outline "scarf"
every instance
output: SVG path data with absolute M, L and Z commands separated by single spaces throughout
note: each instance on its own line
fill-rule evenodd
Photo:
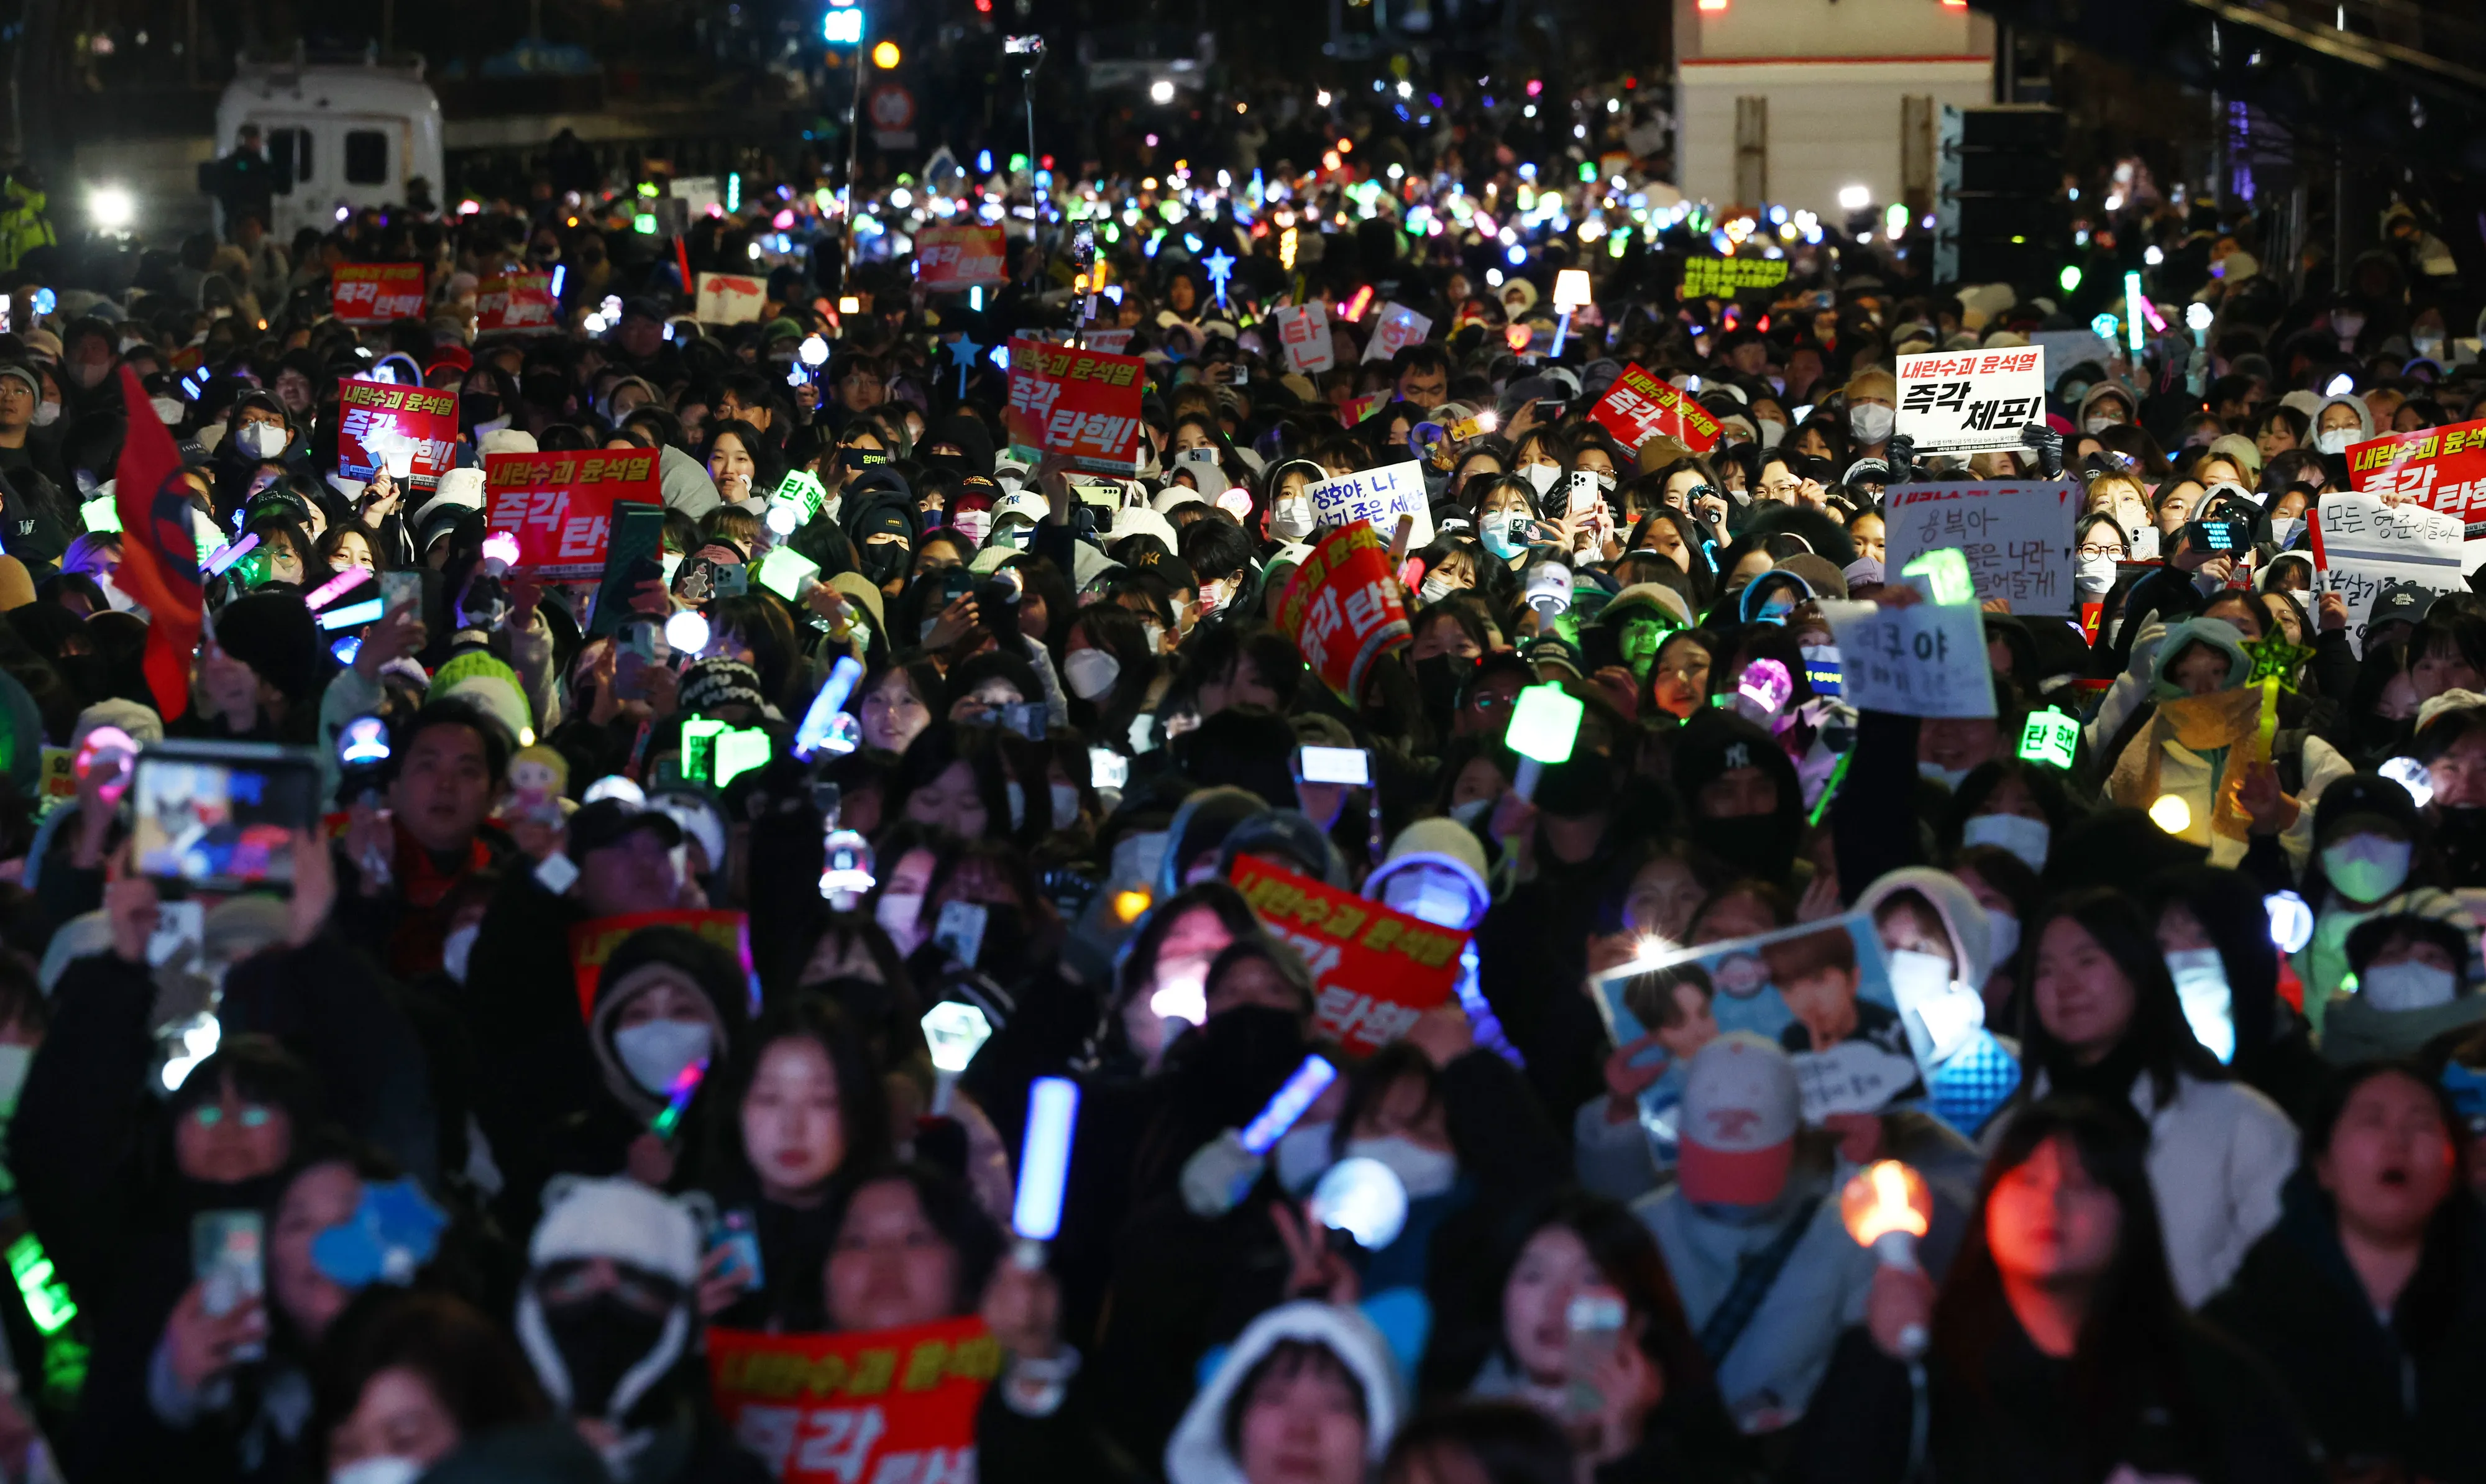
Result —
M 2204 696 L 2187 696 L 2160 701 L 2150 723 L 2118 756 L 2108 781 L 2108 795 L 2114 804 L 2147 810 L 2161 794 L 2160 775 L 2164 745 L 2171 741 L 2206 757 L 2224 750 L 2213 794 L 2215 806 L 2211 827 L 2216 833 L 2242 839 L 2249 832 L 2249 819 L 2233 804 L 2232 791 L 2252 757 L 2249 744 L 2259 724 L 2261 694 L 2257 687 L 2244 686 Z

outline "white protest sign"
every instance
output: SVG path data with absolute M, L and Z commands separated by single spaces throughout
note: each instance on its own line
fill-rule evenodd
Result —
M 1876 1112 L 1919 1081 L 1919 1070 L 1914 1058 L 1886 1051 L 1867 1039 L 1853 1039 L 1820 1052 L 1798 1053 L 1790 1057 L 1798 1079 L 1803 1121 L 1818 1127 L 1829 1114 Z
M 1275 314 L 1289 368 L 1296 372 L 1312 373 L 1332 369 L 1337 362 L 1325 305 L 1316 301 L 1306 305 L 1280 308 Z
M 1897 360 L 1897 432 L 1913 440 L 1917 453 L 1970 453 L 2021 448 L 2022 428 L 2044 418 L 2046 386 L 2043 352 L 2033 346 L 1900 356 Z
M 1978 600 L 2006 599 L 2015 615 L 2070 616 L 2075 612 L 2073 531 L 2080 509 L 2080 487 L 2069 481 L 1966 482 L 1934 480 L 1892 486 L 1886 491 L 1886 570 L 1895 572 L 1924 552 L 1947 547 L 1958 548 L 1967 561 Z
M 2462 572 L 2465 527 L 2462 518 L 2415 503 L 2388 503 L 2379 495 L 2332 492 L 2321 497 L 2311 536 L 2318 591 L 2341 593 L 2349 610 L 2347 629 L 2353 649 L 2362 657 L 2376 600 L 2386 589 L 2401 584 L 2435 593 L 2468 591 Z M 2389 619 L 2421 618 L 2421 607 L 2415 612 L 2393 611 Z
M 1429 317 L 1394 302 L 1384 305 L 1362 359 L 1367 362 L 1391 360 L 1405 346 L 1424 342 L 1433 323 Z
M 1416 518 L 1409 550 L 1428 544 L 1434 536 L 1422 463 L 1413 460 L 1315 482 L 1303 491 L 1312 503 L 1316 527 L 1340 527 L 1362 519 L 1375 527 L 1386 541 L 1395 534 L 1397 518 L 1402 512 Z
M 746 276 L 708 272 L 698 274 L 695 316 L 704 323 L 730 324 L 758 321 L 765 300 L 765 286 L 761 280 Z
M 1833 630 L 1841 657 L 1842 699 L 1857 708 L 1927 718 L 1990 718 L 1997 714 L 1980 610 L 1972 603 L 1938 605 L 1921 602 L 1902 608 L 1885 608 L 1871 603 L 1829 600 L 1818 605 Z

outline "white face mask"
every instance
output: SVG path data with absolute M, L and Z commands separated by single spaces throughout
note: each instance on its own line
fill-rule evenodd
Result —
M 1073 695 L 1084 701 L 1094 701 L 1108 694 L 1119 679 L 1119 664 L 1118 657 L 1105 649 L 1086 648 L 1070 652 L 1063 660 L 1064 679 Z
M 1143 630 L 1150 652 L 1162 653 L 1164 646 L 1165 631 L 1162 625 L 1149 621 L 1143 621 Z
M 1389 876 L 1383 886 L 1383 901 L 1393 909 L 1437 925 L 1463 932 L 1473 923 L 1477 905 L 1474 893 L 1446 868 L 1428 865 L 1415 865 Z
M 952 513 L 951 523 L 980 547 L 984 545 L 993 524 L 989 510 L 958 510 Z
M 2301 517 L 2281 517 L 2273 519 L 2271 523 L 2273 544 L 2283 549 L 2291 542 L 2301 522 Z
M 2398 891 L 2406 880 L 2413 852 L 2412 842 L 2360 832 L 2334 842 L 2322 851 L 2322 861 L 2326 875 L 2334 888 L 2355 902 L 2375 903 Z
M 1081 811 L 1083 801 L 1080 791 L 1075 785 L 1063 783 L 1049 784 L 1049 792 L 1054 829 L 1068 829 L 1076 823 Z
M 1756 421 L 1758 446 L 1764 450 L 1773 450 L 1779 447 L 1789 429 L 1784 422 L 1764 419 Z
M 2115 576 L 2115 562 L 2113 558 L 2101 556 L 2094 558 L 2077 558 L 2075 580 L 2077 588 L 2088 592 L 2104 592 L 2112 587 Z
M 176 426 L 181 422 L 185 412 L 185 404 L 178 398 L 150 398 L 150 404 L 159 421 L 169 428 Z
M 1332 1162 L 1330 1148 L 1335 1126 L 1333 1122 L 1300 1121 L 1281 1138 L 1273 1152 L 1277 1174 L 1282 1186 L 1291 1194 L 1300 1194 L 1311 1189 Z
M 1343 1151 L 1345 1158 L 1370 1158 L 1386 1166 L 1398 1177 L 1410 1200 L 1446 1193 L 1454 1182 L 1458 1172 L 1456 1157 L 1449 1152 L 1430 1149 L 1399 1135 L 1350 1140 Z
M 262 423 L 254 423 L 244 426 L 236 435 L 237 446 L 252 458 L 267 458 L 281 453 L 287 442 L 287 432 L 281 427 Z
M 463 984 L 467 979 L 471 951 L 480 931 L 480 921 L 450 930 L 444 937 L 442 949 L 443 969 L 456 982 Z
M 685 1069 L 711 1052 L 713 1030 L 706 1022 L 658 1020 L 618 1031 L 613 1037 L 616 1054 L 634 1083 L 649 1093 L 664 1093 Z
M 2320 432 L 2315 439 L 2315 445 L 2318 452 L 2327 455 L 2343 455 L 2358 436 L 2356 429 L 2342 428 L 2332 428 Z
M 1549 491 L 1562 472 L 1558 465 L 1538 463 L 1526 466 L 1520 471 L 1522 476 L 1540 496 Z
M 910 956 L 923 943 L 925 935 L 919 923 L 925 893 L 886 892 L 877 900 L 874 910 L 875 921 L 894 943 L 901 956 Z
M 426 1466 L 402 1457 L 383 1455 L 366 1458 L 333 1470 L 329 1476 L 329 1484 L 413 1484 L 426 1470 Z
M 2099 434 L 2108 428 L 2119 425 L 2121 420 L 2110 414 L 2096 413 L 2084 417 L 2083 427 L 2085 432 L 2091 435 Z
M 2029 866 L 2032 871 L 2042 871 L 2047 861 L 2051 831 L 2046 821 L 2016 814 L 1989 813 L 1972 817 L 1963 825 L 1962 839 L 1963 845 L 1995 845 L 2006 850 Z
M 2224 1063 L 2231 1061 L 2235 1051 L 2235 1036 L 2232 1022 L 2232 996 L 2222 957 L 2215 948 L 2168 952 L 2164 957 L 2178 993 L 2180 1004 L 2196 1039 Z
M 1990 962 L 1999 966 L 2008 961 L 2020 944 L 2021 926 L 2019 919 L 2007 913 L 1988 908 Z
M 1271 513 L 1270 532 L 1275 537 L 1286 540 L 1300 540 L 1313 531 L 1313 508 L 1310 498 L 1296 496 L 1278 500 Z
M 2457 993 L 2457 980 L 2451 973 L 2436 966 L 2411 960 L 2389 965 L 2371 966 L 2359 976 L 2359 995 L 2380 1010 L 2399 1011 L 2430 1009 L 2451 1003 Z
M 1420 594 L 1426 603 L 1436 603 L 1453 591 L 1458 591 L 1459 586 L 1452 578 L 1443 574 L 1429 574 L 1420 583 Z
M 1921 760 L 1917 764 L 1920 778 L 1939 783 L 1955 792 L 1970 770 L 1966 769 L 1948 769 L 1931 761 Z
M 1861 403 L 1849 409 L 1848 419 L 1851 433 L 1862 445 L 1883 444 L 1891 435 L 1895 426 L 1895 409 L 1876 403 Z
M 33 416 L 33 425 L 37 426 L 48 426 L 58 422 L 62 414 L 60 402 L 47 400 L 40 403 Z

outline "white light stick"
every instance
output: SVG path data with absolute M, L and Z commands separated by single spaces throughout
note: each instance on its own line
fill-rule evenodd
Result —
M 1059 1235 L 1080 1096 L 1078 1085 L 1065 1078 L 1044 1077 L 1032 1083 L 1011 1225 L 1016 1238 L 1012 1260 L 1027 1271 L 1040 1270 L 1044 1260 L 1042 1246 Z
M 846 701 L 863 674 L 863 665 L 849 654 L 839 659 L 800 723 L 791 748 L 794 757 L 807 761 L 823 747 L 841 755 L 854 752 L 858 739 L 853 726 L 840 726 Z
M 1336 1080 L 1339 1072 L 1326 1058 L 1310 1055 L 1240 1134 L 1241 1146 L 1255 1157 L 1264 1157 Z

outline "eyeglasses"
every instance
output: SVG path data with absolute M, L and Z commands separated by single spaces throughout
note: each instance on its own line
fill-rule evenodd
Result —
M 2084 560 L 2093 560 L 2104 557 L 2120 560 L 2126 557 L 2127 549 L 2123 544 L 2110 546 L 2090 543 L 2078 546 L 2078 556 Z

